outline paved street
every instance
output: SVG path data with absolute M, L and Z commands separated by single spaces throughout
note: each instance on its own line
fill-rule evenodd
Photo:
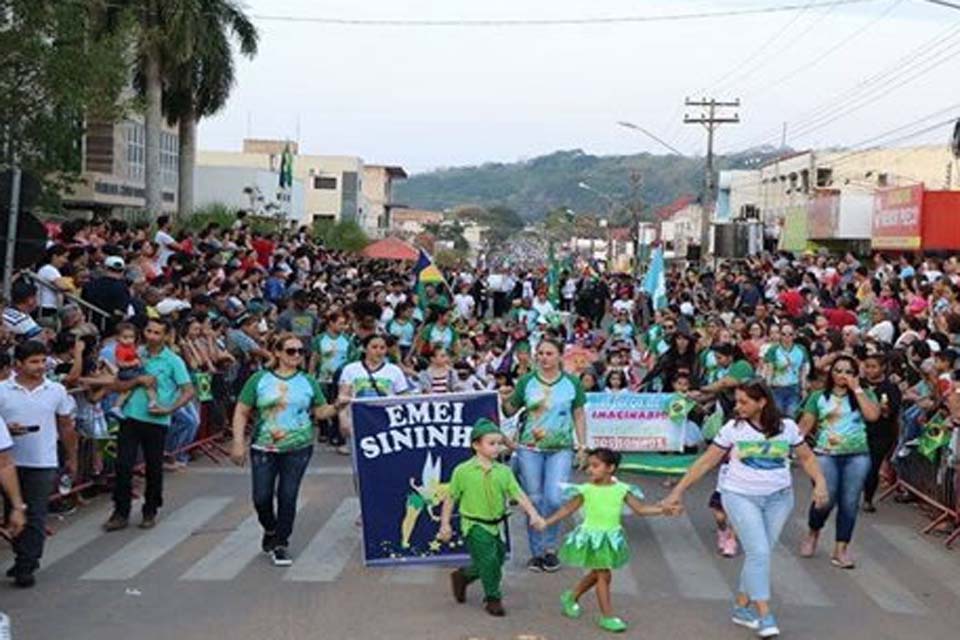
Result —
M 509 562 L 506 592 L 507 619 L 495 620 L 480 611 L 478 591 L 472 591 L 468 605 L 454 605 L 449 594 L 446 568 L 366 569 L 361 565 L 355 517 L 358 509 L 346 460 L 326 453 L 316 456 L 304 487 L 292 550 L 297 562 L 288 570 L 273 568 L 259 550 L 259 533 L 249 502 L 247 469 L 196 466 L 186 473 L 167 475 L 167 503 L 157 528 L 146 533 L 134 528 L 106 536 L 98 528 L 108 514 L 109 503 L 103 498 L 54 526 L 37 587 L 29 592 L 0 586 L 0 604 L 12 618 L 17 640 L 134 638 L 138 640 L 230 638 L 236 640 L 268 640 L 314 638 L 547 638 L 552 640 L 598 637 L 589 619 L 573 622 L 558 615 L 557 595 L 578 576 L 573 569 L 549 576 L 523 572 L 524 555 Z M 935 540 L 914 534 L 921 517 L 911 508 L 885 502 L 877 515 L 862 517 L 855 541 L 860 567 L 848 573 L 832 568 L 823 553 L 813 561 L 800 560 L 793 552 L 803 528 L 799 515 L 788 525 L 774 577 L 781 626 L 787 639 L 955 639 L 960 621 L 960 551 L 948 552 Z M 690 494 L 689 515 L 677 519 L 627 518 L 635 560 L 615 577 L 615 607 L 633 625 L 626 638 L 750 638 L 751 634 L 728 623 L 726 614 L 739 563 L 713 554 L 711 519 L 705 505 L 710 482 Z M 638 482 L 653 499 L 665 493 L 658 480 L 643 479 Z M 588 597 L 585 609 L 592 616 L 596 603 Z M 4 548 L 0 558 L 6 565 L 10 553 Z

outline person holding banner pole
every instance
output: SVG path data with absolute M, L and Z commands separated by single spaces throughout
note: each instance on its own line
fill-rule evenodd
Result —
M 830 498 L 826 480 L 817 460 L 794 421 L 782 418 L 772 393 L 764 382 L 756 380 L 740 384 L 735 391 L 735 417 L 722 427 L 708 449 L 695 463 L 661 504 L 666 509 L 680 509 L 684 492 L 728 456 L 730 460 L 720 479 L 720 490 L 723 507 L 739 535 L 745 557 L 732 613 L 733 623 L 755 631 L 762 638 L 778 636 L 780 632 L 770 607 L 772 551 L 794 507 L 794 499 L 789 457 L 794 452 L 801 467 L 814 482 L 813 502 L 819 509 L 827 504 Z
M 292 333 L 281 333 L 273 340 L 274 368 L 258 371 L 246 381 L 238 399 L 233 419 L 232 461 L 242 466 L 247 456 L 245 429 L 255 414 L 255 421 L 249 445 L 252 475 L 252 491 L 254 506 L 263 529 L 262 550 L 271 555 L 274 566 L 291 566 L 292 560 L 287 550 L 289 538 L 292 534 L 300 485 L 312 454 L 316 436 L 313 419 L 330 419 L 345 403 L 339 401 L 333 406 L 328 405 L 317 381 L 301 369 L 305 353 L 303 342 Z
M 544 337 L 538 346 L 536 354 L 537 368 L 517 381 L 515 389 L 501 388 L 504 414 L 511 415 L 521 408 L 526 408 L 526 418 L 516 437 L 517 455 L 521 485 L 540 513 L 553 513 L 564 505 L 563 487 L 570 481 L 575 451 L 578 464 L 582 465 L 585 459 L 586 429 L 586 418 L 584 410 L 586 396 L 579 380 L 561 369 L 562 343 L 551 337 Z M 559 570 L 560 564 L 557 554 L 559 539 L 559 525 L 554 525 L 541 532 L 532 527 L 527 531 L 532 559 L 528 561 L 528 569 L 535 572 L 554 572 Z

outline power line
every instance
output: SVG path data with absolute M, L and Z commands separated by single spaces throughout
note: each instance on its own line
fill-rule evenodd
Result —
M 818 2 L 778 5 L 764 7 L 658 15 L 634 15 L 586 18 L 485 19 L 394 19 L 372 18 L 349 18 L 256 14 L 251 16 L 254 20 L 278 22 L 307 23 L 338 26 L 363 27 L 538 27 L 596 25 L 609 25 L 643 23 L 688 21 L 730 17 L 760 15 L 805 10 L 809 8 L 861 4 L 877 0 L 826 0 Z

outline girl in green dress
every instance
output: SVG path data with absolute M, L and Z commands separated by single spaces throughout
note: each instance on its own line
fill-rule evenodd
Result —
M 546 520 L 547 525 L 554 525 L 583 507 L 583 522 L 569 534 L 559 552 L 560 559 L 566 564 L 585 568 L 589 571 L 572 590 L 565 591 L 561 596 L 563 614 L 571 618 L 579 618 L 582 612 L 578 600 L 592 588 L 596 589 L 601 615 L 596 619 L 599 628 L 612 632 L 623 632 L 628 627 L 624 621 L 613 614 L 611 599 L 612 570 L 622 567 L 629 561 L 629 548 L 621 522 L 622 508 L 624 501 L 636 515 L 673 515 L 674 511 L 641 503 L 643 495 L 639 488 L 618 481 L 614 476 L 620 462 L 620 454 L 604 447 L 589 451 L 587 457 L 587 470 L 589 482 L 579 485 L 572 485 L 569 490 L 573 495 L 571 500 Z

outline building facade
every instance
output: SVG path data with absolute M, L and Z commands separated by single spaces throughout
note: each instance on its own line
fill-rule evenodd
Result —
M 365 165 L 363 171 L 362 191 L 365 203 L 363 214 L 359 222 L 361 226 L 370 234 L 381 235 L 390 227 L 390 220 L 392 211 L 399 206 L 394 200 L 393 189 L 395 180 L 407 179 L 407 173 L 400 166 L 372 165 Z
M 264 169 L 251 167 L 213 166 L 197 166 L 194 171 L 195 201 L 197 209 L 219 204 L 226 206 L 232 210 L 249 212 L 258 217 L 274 218 L 288 226 L 298 227 L 307 223 L 304 196 L 304 185 L 302 180 L 294 178 L 290 188 L 280 190 L 278 173 Z
M 143 210 L 145 206 L 145 148 L 146 132 L 142 116 L 133 115 L 115 123 L 89 122 L 82 140 L 81 169 L 80 181 L 62 195 L 64 208 L 76 212 L 88 212 L 99 215 L 116 215 L 126 211 Z M 179 153 L 179 141 L 177 129 L 164 123 L 160 136 L 162 195 L 163 213 L 174 213 L 177 208 Z
M 283 154 L 288 147 L 293 157 L 293 179 L 302 183 L 303 201 L 303 224 L 309 224 L 322 220 L 334 222 L 352 220 L 362 225 L 366 215 L 367 203 L 363 192 L 364 178 L 364 164 L 361 158 L 353 156 L 336 156 L 300 154 L 296 143 L 280 140 L 245 139 L 242 151 L 199 151 L 197 155 L 197 167 L 221 167 L 250 168 L 275 173 L 277 182 Z

